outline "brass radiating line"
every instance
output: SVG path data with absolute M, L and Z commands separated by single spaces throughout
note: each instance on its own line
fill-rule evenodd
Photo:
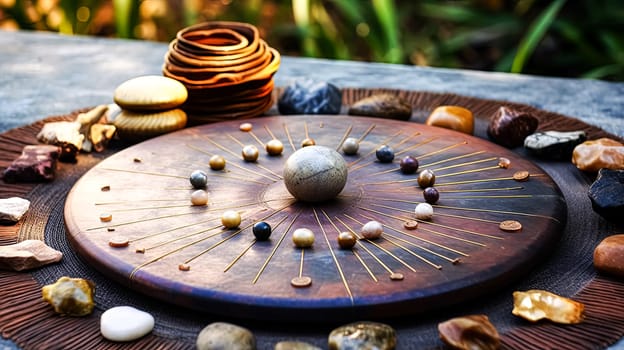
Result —
M 129 240 L 130 244 L 141 240 L 158 236 L 163 234 L 181 229 L 190 227 L 196 225 L 208 223 L 208 222 L 217 220 L 220 218 L 211 218 L 213 219 L 204 220 L 196 223 L 186 224 L 188 225 L 179 226 L 159 232 L 150 234 L 133 239 Z
M 181 236 L 177 236 L 173 239 L 166 241 L 161 242 L 157 244 L 147 247 L 141 248 L 142 252 L 160 247 L 174 242 L 182 240 L 186 238 L 192 237 L 209 231 L 217 229 L 221 227 L 221 225 L 216 225 L 214 226 Z M 222 233 L 221 231 L 215 233 L 201 239 L 200 242 L 209 239 Z
M 262 148 L 263 150 L 266 146 L 265 143 L 260 140 L 252 131 L 247 132 L 255 139 Z
M 223 272 L 225 273 L 226 272 L 232 267 L 243 257 L 246 252 L 250 250 L 257 241 L 258 240 L 254 238 L 250 244 L 229 264 L 226 267 Z M 273 231 L 274 230 L 284 221 L 289 217 L 285 216 L 273 227 Z
M 447 209 L 464 210 L 469 211 L 486 212 L 515 215 L 531 217 L 536 217 L 553 220 L 553 221 L 560 222 L 559 220 L 553 217 L 543 215 L 520 212 L 505 211 L 490 209 L 474 208 L 456 207 L 450 206 L 436 205 L 435 207 Z
M 376 148 L 380 145 L 382 145 L 388 143 L 388 142 L 402 133 L 402 131 L 398 131 L 398 132 L 387 138 L 383 141 L 376 147 L 368 153 L 361 157 L 348 164 L 347 168 L 350 168 L 355 164 L 376 152 Z M 359 166 L 358 169 L 360 168 Z
M 355 250 L 351 249 L 351 250 L 356 256 L 365 269 L 369 274 L 374 281 L 378 283 L 378 280 L 374 274 L 372 272 L 363 259 L 361 259 Z M 331 219 L 326 212 L 322 209 L 321 210 L 321 211 L 324 215 L 326 218 L 334 228 L 338 234 L 340 234 L 340 230 Z M 360 244 L 359 240 L 355 242 Z M 357 237 L 357 234 L 353 233 L 356 237 Z
M 355 230 L 354 230 L 342 220 L 340 218 L 336 217 L 336 221 L 337 219 L 343 226 L 353 234 L 355 235 L 357 239 L 356 243 L 363 249 L 378 263 L 392 276 L 395 272 L 389 267 L 367 247 L 362 243 L 360 241 L 360 237 Z M 375 280 L 377 281 L 376 277 Z
M 440 234 L 446 237 L 452 238 L 461 241 L 485 247 L 485 244 L 469 240 L 462 238 L 440 233 L 441 232 L 428 230 L 422 226 L 420 230 L 425 230 L 431 232 L 435 232 L 436 234 Z M 361 207 L 357 207 L 361 209 L 382 215 L 385 214 L 377 210 Z M 421 223 L 433 225 L 433 222 L 417 219 L 412 219 Z M 406 213 L 411 213 L 411 211 L 403 209 L 393 208 L 395 210 L 400 211 Z M 480 236 L 485 234 L 476 234 Z M 494 237 L 498 239 L 503 239 L 498 237 Z M 462 230 L 460 229 L 452 229 L 455 230 Z M 484 235 L 487 236 L 489 235 Z M 495 236 L 490 236 L 493 237 Z
M 376 124 L 371 124 L 363 134 L 358 139 L 358 143 L 362 142 L 367 135 L 376 127 Z
M 309 138 L 309 132 L 308 128 L 307 121 L 304 121 L 304 126 L 305 138 Z
M 298 276 L 300 279 L 303 275 L 303 273 L 304 257 L 305 249 L 303 248 L 301 248 L 301 253 L 299 269 Z
M 451 165 L 444 167 L 433 169 L 431 169 L 435 172 L 436 172 L 453 168 L 459 167 L 476 164 L 486 162 L 493 160 L 497 160 L 499 158 L 497 157 L 491 157 L 489 158 L 488 158 L 467 162 Z
M 264 128 L 271 137 L 273 139 L 277 139 L 276 137 L 269 128 L 266 124 L 264 124 Z
M 395 150 L 396 149 L 405 143 L 409 141 L 413 138 L 418 136 L 422 133 L 418 132 L 414 132 L 414 133 L 408 136 L 407 136 L 397 143 L 396 145 L 392 146 Z M 435 137 L 431 138 L 434 139 L 435 139 Z
M 402 259 L 397 256 L 388 250 L 377 243 L 369 239 L 364 239 L 367 241 L 388 254 L 394 258 L 405 266 L 413 272 L 416 272 L 416 269 L 415 269 Z M 398 247 L 414 256 L 415 256 L 424 262 L 432 266 L 437 269 L 441 269 L 442 267 L 417 254 L 416 254 L 405 247 L 396 243 L 386 239 L 389 243 L 393 244 Z M 358 223 L 358 224 L 363 225 L 364 223 L 358 220 L 347 214 L 343 214 Z
M 160 206 L 152 207 L 140 207 L 121 209 L 111 209 L 110 212 L 124 212 L 139 211 L 143 210 L 160 209 L 180 208 L 189 207 L 194 207 L 194 205 L 192 205 L 189 201 L 189 204 L 179 205 Z
M 462 175 L 465 174 L 479 172 L 495 169 L 502 169 L 498 166 L 492 166 L 488 167 L 480 168 L 476 169 L 466 170 L 458 172 L 446 174 L 436 175 L 436 178 L 442 178 L 452 176 Z
M 353 127 L 352 123 L 347 129 L 343 135 L 341 139 L 336 148 L 336 151 L 339 151 L 342 145 L 351 132 Z
M 295 151 L 297 150 L 294 144 L 288 128 L 286 124 L 287 123 L 283 123 L 283 127 L 287 136 L 287 138 L 294 152 Z
M 223 146 L 212 140 L 208 138 L 204 138 L 207 140 L 226 152 L 227 152 L 235 157 L 235 158 L 244 160 L 244 159 L 241 154 L 237 154 Z M 261 165 L 256 162 L 253 162 L 254 165 L 270 173 L 280 179 L 284 178 L 281 175 L 277 174 L 271 170 Z M 227 135 L 234 139 L 230 134 Z
M 252 284 L 255 284 L 273 257 L 286 236 L 301 213 L 301 211 L 297 213 L 284 232 L 271 252 L 265 261 L 252 281 Z
M 85 231 L 91 231 L 104 228 L 114 227 L 118 227 L 128 225 L 155 220 L 163 219 L 167 218 L 178 217 L 188 215 L 193 215 L 197 214 L 195 210 L 191 212 L 187 213 L 180 213 L 167 215 L 156 217 L 144 219 L 142 219 L 126 222 L 116 224 L 104 225 L 85 229 L 87 230 Z
M 425 164 L 421 164 L 420 167 L 423 168 L 427 168 L 436 165 L 452 161 L 463 158 L 465 158 L 483 153 L 485 153 L 485 151 L 478 151 L 476 152 L 475 152 L 450 158 L 444 159 L 431 163 Z
M 395 148 L 410 140 L 413 137 L 420 135 L 420 132 L 415 132 L 414 134 L 407 136 L 401 140 L 395 145 L 393 147 Z M 374 160 L 360 165 L 354 168 L 350 169 L 350 172 L 354 172 L 375 162 Z M 383 142 L 375 146 L 374 149 L 365 156 L 366 157 L 371 154 L 376 152 L 376 149 L 387 143 L 386 141 Z M 359 159 L 350 164 L 349 167 L 351 167 L 355 162 L 359 161 Z M 386 140 L 388 141 L 392 139 L 391 138 Z M 397 135 L 399 134 L 394 134 Z
M 436 215 L 441 216 L 447 217 L 451 217 L 469 220 L 476 221 L 492 223 L 499 225 L 501 221 L 497 221 L 485 219 L 470 217 L 460 215 L 456 215 L 443 213 L 436 213 Z
M 458 231 L 484 237 L 500 240 L 504 238 L 477 232 L 463 229 L 459 228 L 455 228 L 450 226 L 437 223 L 425 220 L 415 219 L 416 221 L 425 223 L 425 224 L 442 227 Z M 390 207 L 388 206 L 377 205 L 372 203 L 370 204 L 374 206 L 379 206 L 395 210 L 406 212 L 411 212 L 404 209 Z M 361 209 L 367 210 L 368 209 L 362 207 L 357 207 Z
M 152 199 L 136 200 L 120 201 L 102 202 L 98 202 L 94 203 L 95 206 L 99 206 L 116 205 L 132 203 L 154 202 L 188 202 L 189 198 L 184 198 L 186 199 Z M 189 190 L 188 188 L 185 190 Z
M 466 196 L 446 196 L 443 198 L 448 199 L 468 199 L 487 198 L 497 198 L 501 199 L 522 198 L 533 198 L 533 195 L 468 195 Z
M 370 176 L 375 176 L 384 174 L 394 172 L 400 172 L 401 168 L 400 167 L 389 169 L 382 171 L 370 174 Z
M 435 187 L 439 187 L 453 185 L 463 184 L 476 183 L 493 182 L 498 181 L 513 180 L 513 177 L 502 177 L 500 178 L 491 178 L 487 179 L 469 180 L 459 181 L 444 183 L 437 183 L 436 182 Z
M 226 134 L 229 138 L 236 142 L 236 143 L 242 147 L 246 146 L 245 145 L 245 144 L 230 134 L 228 134 L 230 133 Z
M 396 232 L 414 239 L 428 243 L 434 245 L 438 247 L 466 257 L 470 255 L 452 248 L 442 244 L 417 236 L 413 234 L 396 229 L 389 226 L 387 226 L 391 229 Z M 439 235 L 446 237 L 473 244 L 482 246 L 486 246 L 481 243 L 455 237 L 440 233 Z M 396 220 L 403 221 L 412 220 L 409 218 L 405 218 L 383 213 L 379 214 Z M 425 228 L 421 228 L 421 229 L 432 233 L 436 234 L 439 232 L 435 231 L 429 230 Z M 359 214 L 364 217 L 368 217 L 363 214 Z
M 110 171 L 123 172 L 137 174 L 156 176 L 166 177 L 177 178 L 187 179 L 187 177 L 185 176 L 175 175 L 160 173 L 150 172 L 121 169 L 109 168 L 103 167 L 98 168 L 100 169 Z
M 354 298 L 352 293 L 349 287 L 346 277 L 345 277 L 341 267 L 337 258 L 331 247 L 329 240 L 325 231 L 319 219 L 316 209 L 313 206 L 312 210 L 319 227 L 324 237 L 328 247 L 330 253 L 333 259 L 343 284 L 348 294 L 352 304 L 354 304 Z
M 378 280 L 374 274 L 367 265 L 363 259 L 357 251 L 352 249 L 351 251 L 368 273 L 371 278 L 376 282 L 378 282 Z
M 395 155 L 400 155 L 427 144 L 430 143 L 438 138 L 439 137 L 432 137 L 430 138 L 425 140 L 417 144 L 411 146 L 403 150 L 396 152 Z M 421 134 L 419 133 L 415 133 L 414 136 L 418 136 Z
M 253 220 L 250 224 L 234 232 L 229 236 L 217 242 L 211 246 L 207 248 L 191 258 L 185 261 L 184 264 L 187 264 L 203 255 L 213 249 L 239 234 L 243 231 L 253 226 L 255 222 Z M 280 208 L 260 219 L 257 221 L 263 221 L 275 215 L 283 210 L 289 206 L 285 206 Z
M 511 187 L 493 188 L 471 189 L 449 190 L 439 190 L 439 193 L 456 193 L 475 192 L 506 191 L 517 190 L 521 190 L 525 188 L 521 186 L 517 186 L 515 187 Z
M 435 151 L 422 155 L 419 156 L 418 159 L 422 159 L 437 154 L 444 152 L 450 149 L 458 147 L 467 144 L 467 141 L 464 141 L 459 143 L 451 145 Z

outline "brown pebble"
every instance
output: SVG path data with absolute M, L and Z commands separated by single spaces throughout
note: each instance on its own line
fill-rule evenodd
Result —
M 528 180 L 530 176 L 530 173 L 527 171 L 518 171 L 513 174 L 513 179 L 520 182 L 523 182 Z
M 104 213 L 100 214 L 100 221 L 103 222 L 108 222 L 112 221 L 112 214 L 107 213 Z
M 404 228 L 408 229 L 409 230 L 413 230 L 417 228 L 418 226 L 418 222 L 413 220 L 409 220 L 409 221 L 404 222 Z
M 142 161 L 142 159 L 140 158 L 135 158 L 134 157 L 133 162 L 137 163 L 141 163 Z
M 404 275 L 400 273 L 393 273 L 390 275 L 390 279 L 396 281 L 402 280 L 404 279 Z
M 180 271 L 189 271 L 190 269 L 190 265 L 186 264 L 180 264 L 178 268 L 179 268 Z
M 144 254 L 145 252 L 145 248 L 139 248 L 135 250 L 135 253 Z
M 524 144 L 524 139 L 535 131 L 539 123 L 538 119 L 529 113 L 515 110 L 502 106 L 491 116 L 487 131 L 489 137 L 498 144 L 511 148 L 520 146 Z
M 511 162 L 508 158 L 500 157 L 499 160 L 498 166 L 501 168 L 507 169 L 508 168 L 511 166 Z
M 310 138 L 305 138 L 301 143 L 301 147 L 306 147 L 316 145 L 315 140 Z
M 513 220 L 506 220 L 504 221 L 503 221 L 499 224 L 499 228 L 504 231 L 512 232 L 521 230 L 522 226 L 520 222 Z
M 312 280 L 310 277 L 306 276 L 301 276 L 303 277 L 296 277 L 291 280 L 291 285 L 294 287 L 301 288 L 310 286 L 312 284 Z
M 126 247 L 129 245 L 129 241 L 127 238 L 121 237 L 115 237 L 109 240 L 109 246 L 116 248 Z
M 473 113 L 469 110 L 463 107 L 457 106 L 439 106 L 432 111 L 424 124 L 434 126 L 450 129 L 472 135 L 474 131 L 474 120 Z
M 109 227 L 107 229 L 108 232 L 114 232 L 115 230 L 115 228 Z
M 110 189 L 110 186 L 106 185 L 108 186 L 105 186 L 101 187 L 101 191 L 103 192 L 107 192 L 110 191 L 111 187 Z
M 240 131 L 247 132 L 251 131 L 253 129 L 253 125 L 250 123 L 241 123 L 239 127 Z
M 604 239 L 595 247 L 593 259 L 594 267 L 599 271 L 624 278 L 624 234 L 615 234 Z

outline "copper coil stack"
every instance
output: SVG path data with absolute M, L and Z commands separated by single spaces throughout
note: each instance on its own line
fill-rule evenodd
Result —
M 273 101 L 272 92 L 274 84 L 273 77 L 280 65 L 280 54 L 260 38 L 257 28 L 251 24 L 236 22 L 206 22 L 181 29 L 174 40 L 170 43 L 163 68 L 163 74 L 184 84 L 188 91 L 188 98 L 182 108 L 188 113 L 190 123 L 197 124 L 228 120 L 249 118 L 261 115 L 271 108 Z

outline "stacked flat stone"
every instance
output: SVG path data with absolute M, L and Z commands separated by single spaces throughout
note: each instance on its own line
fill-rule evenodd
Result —
M 196 124 L 235 119 L 249 118 L 261 115 L 273 105 L 272 91 L 274 86 L 273 77 L 280 63 L 280 54 L 259 37 L 258 29 L 254 26 L 246 23 L 232 22 L 205 22 L 179 30 L 175 39 L 170 43 L 163 67 L 163 75 L 180 81 L 188 89 L 189 95 L 183 109 L 187 112 L 192 123 Z

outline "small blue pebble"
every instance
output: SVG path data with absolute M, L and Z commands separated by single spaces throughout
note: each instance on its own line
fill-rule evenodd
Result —
M 189 179 L 192 186 L 197 189 L 202 189 L 206 187 L 208 179 L 208 177 L 206 173 L 200 170 L 196 170 L 191 173 L 191 174 Z
M 261 241 L 268 240 L 270 236 L 272 231 L 271 226 L 267 223 L 263 221 L 254 224 L 252 228 L 253 233 L 257 240 Z
M 377 149 L 376 152 L 376 156 L 379 161 L 383 163 L 388 163 L 392 162 L 395 156 L 394 151 L 390 146 L 387 145 L 383 145 Z

